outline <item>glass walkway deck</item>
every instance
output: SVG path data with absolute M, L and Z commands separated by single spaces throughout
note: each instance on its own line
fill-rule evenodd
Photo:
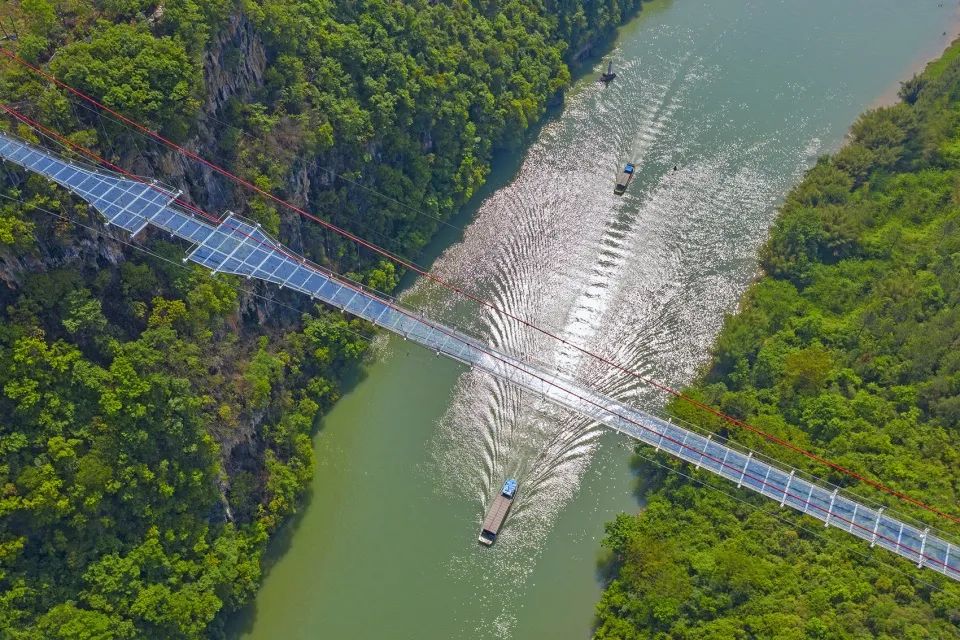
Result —
M 771 499 L 783 507 L 789 507 L 912 561 L 955 580 L 960 580 L 960 552 L 941 535 L 921 525 L 912 524 L 833 487 L 715 438 L 667 421 L 554 374 L 401 306 L 393 299 L 365 289 L 305 260 L 264 233 L 260 227 L 232 214 L 214 224 L 200 219 L 175 203 L 178 193 L 157 183 L 132 179 L 78 165 L 6 134 L 0 133 L 0 158 L 42 175 L 66 188 L 98 209 L 109 222 L 135 235 L 149 224 L 195 244 L 186 258 L 213 271 L 255 278 L 293 289 L 416 342 L 432 350 L 510 382 L 617 431 Z

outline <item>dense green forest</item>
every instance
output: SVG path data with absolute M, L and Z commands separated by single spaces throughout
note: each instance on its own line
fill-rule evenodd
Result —
M 852 127 L 849 143 L 832 157 L 822 157 L 787 198 L 760 257 L 764 275 L 746 291 L 737 314 L 726 319 L 709 368 L 688 392 L 725 412 L 956 515 L 960 486 L 960 180 L 960 43 L 902 87 L 902 103 L 865 112 Z M 822 525 L 681 464 L 638 450 L 643 473 L 652 477 L 644 491 L 648 505 L 638 516 L 622 515 L 608 525 L 605 539 L 614 573 L 597 608 L 596 638 L 672 638 L 681 639 L 960 638 L 960 584 Z M 960 531 L 948 521 L 888 498 L 677 401 L 669 410 L 748 445 L 929 522 L 956 539 Z
M 311 436 L 366 352 L 368 327 L 288 295 L 182 265 L 183 246 L 147 235 L 144 253 L 120 243 L 93 211 L 37 177 L 6 166 L 0 170 L 0 522 L 0 639 L 204 638 L 222 636 L 226 617 L 255 593 L 267 540 L 296 509 L 312 473 Z M 318 0 L 18 0 L 0 3 L 0 43 L 112 107 L 193 148 L 257 183 L 398 252 L 412 257 L 486 179 L 494 150 L 518 143 L 570 80 L 570 64 L 639 7 L 639 0 L 388 1 Z M 173 182 L 198 204 L 219 215 L 228 208 L 253 218 L 307 255 L 383 289 L 395 287 L 397 273 L 377 259 L 183 161 L 20 67 L 0 62 L 1 100 L 129 169 Z M 43 142 L 24 127 L 4 120 L 0 127 Z
M 0 24 L 16 24 L 18 52 L 29 60 L 47 62 L 56 75 L 107 104 L 180 141 L 197 132 L 195 122 L 203 120 L 203 137 L 213 157 L 262 187 L 297 200 L 309 199 L 314 210 L 402 255 L 414 255 L 436 231 L 438 223 L 467 201 L 486 178 L 494 149 L 521 144 L 524 132 L 542 116 L 570 79 L 569 61 L 637 10 L 641 0 L 506 0 L 432 2 L 300 0 L 174 0 L 160 4 L 144 0 L 23 0 L 18 19 L 0 14 Z M 73 131 L 76 138 L 132 163 L 150 148 L 143 140 L 83 110 L 21 68 L 7 67 L 0 86 L 7 99 L 26 102 L 42 120 Z M 219 43 L 213 36 L 238 22 L 252 27 L 255 42 L 217 52 L 216 74 L 257 77 L 256 86 L 221 100 L 216 118 L 203 118 L 211 87 L 204 80 L 206 50 Z M 346 241 L 306 225 L 295 234 L 311 257 L 343 267 L 371 266 L 374 256 L 360 255 Z M 262 200 L 253 200 L 247 212 L 275 233 L 286 214 Z M 210 202 L 209 185 L 193 183 L 192 193 L 200 203 Z M 291 178 L 302 171 L 308 174 L 309 187 Z M 266 51 L 264 64 L 256 64 L 261 50 Z

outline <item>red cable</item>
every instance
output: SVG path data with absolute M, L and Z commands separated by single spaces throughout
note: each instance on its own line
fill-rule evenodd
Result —
M 124 169 L 114 164 L 92 151 L 70 140 L 64 136 L 21 113 L 5 104 L 0 103 L 0 108 L 11 116 L 68 147 L 80 152 L 96 162 L 102 164 L 115 171 L 158 192 L 168 194 L 168 192 L 143 178 Z M 362 284 L 358 287 L 347 278 L 343 278 L 329 270 L 303 257 L 291 252 L 282 244 L 273 245 L 247 233 L 238 227 L 226 224 L 229 229 L 261 245 L 278 252 L 296 261 L 310 266 L 329 275 L 334 280 L 355 290 L 363 292 Z M 171 202 L 181 206 L 219 226 L 225 224 L 224 219 L 205 211 L 194 205 L 179 198 L 174 198 Z
M 664 440 L 677 444 L 680 450 L 684 449 L 700 454 L 700 462 L 706 459 L 719 463 L 721 468 L 725 467 L 742 473 L 742 479 L 749 478 L 757 481 L 763 486 L 771 487 L 778 491 L 780 489 L 763 478 L 748 472 L 747 463 L 741 470 L 707 453 L 706 449 L 700 451 L 674 438 L 661 433 L 627 416 L 617 413 L 558 384 L 521 368 L 515 364 L 479 345 L 472 345 L 457 334 L 449 331 L 445 326 L 427 323 L 435 330 L 450 338 L 478 349 L 500 362 L 525 373 L 546 384 L 563 391 L 584 402 L 591 404 L 648 432 L 660 436 L 660 442 Z M 36 122 L 6 105 L 0 104 L 0 108 L 16 118 L 79 151 L 98 162 L 116 169 L 123 174 L 154 189 L 160 189 L 154 185 L 106 160 L 94 152 L 74 143 L 58 133 Z M 802 498 L 797 494 L 784 490 L 784 500 L 788 497 L 798 500 L 807 508 L 811 507 L 827 514 L 828 517 L 840 520 L 850 525 L 850 530 L 855 527 L 866 532 L 871 532 L 866 527 L 813 503 L 807 498 Z M 411 313 L 387 299 L 382 299 L 376 296 L 379 301 L 400 313 L 420 322 L 425 322 L 424 318 L 417 318 Z M 927 559 L 944 566 L 944 572 L 951 570 L 948 564 L 908 546 L 909 550 L 917 553 L 919 559 Z M 353 283 L 336 278 L 341 284 L 359 293 L 375 297 Z M 191 209 L 206 218 L 217 222 L 219 218 L 189 204 Z M 893 539 L 878 533 L 872 533 L 875 539 L 880 539 L 893 543 Z M 307 262 L 298 256 L 288 253 L 282 245 L 278 248 L 287 256 Z M 249 238 L 262 242 L 239 229 L 233 229 Z M 904 547 L 898 540 L 895 546 Z M 181 201 L 174 199 L 179 204 L 186 204 Z M 271 249 L 278 249 L 271 245 Z
M 514 320 L 531 329 L 573 348 L 581 353 L 631 376 L 649 386 L 667 393 L 691 405 L 718 417 L 729 423 L 759 435 L 767 440 L 841 473 L 865 483 L 878 490 L 960 524 L 960 519 L 881 483 L 724 413 L 681 392 L 568 341 L 564 338 L 523 319 L 420 268 L 406 260 L 278 197 L 187 149 L 103 104 L 94 98 L 66 84 L 54 76 L 31 64 L 1 46 L 0 53 L 67 91 L 107 112 L 132 127 L 159 141 L 183 155 L 246 187 L 305 218 L 313 221 L 328 229 L 417 273 L 466 298 Z
M 797 500 L 807 508 L 811 507 L 826 514 L 830 518 L 849 524 L 850 532 L 854 527 L 870 534 L 877 540 L 884 540 L 916 553 L 918 558 L 929 560 L 944 567 L 943 574 L 952 570 L 945 560 L 940 560 L 878 532 L 873 532 L 868 528 L 820 506 L 805 498 L 774 485 L 765 478 L 761 479 L 748 471 L 749 460 L 742 469 L 733 466 L 725 461 L 708 454 L 706 449 L 698 450 L 682 441 L 654 430 L 647 426 L 629 417 L 615 412 L 564 387 L 524 369 L 479 345 L 474 345 L 455 333 L 450 332 L 446 327 L 429 322 L 428 326 L 450 338 L 477 349 L 512 368 L 519 370 L 546 384 L 563 391 L 584 402 L 591 404 L 648 432 L 660 436 L 660 442 L 667 441 L 678 445 L 679 450 L 685 449 L 700 455 L 700 463 L 707 459 L 718 463 L 721 467 L 742 473 L 741 481 L 747 478 L 758 481 L 761 486 L 771 487 L 777 491 L 783 491 L 784 495 L 783 500 L 789 497 Z M 122 173 L 154 189 L 160 189 L 141 178 L 116 166 L 95 153 L 80 146 L 7 106 L 0 103 L 0 108 L 21 121 L 47 134 L 107 166 L 118 169 Z M 422 318 L 417 318 L 408 311 L 394 304 L 390 300 L 375 296 L 350 282 L 340 281 L 341 285 L 374 298 L 404 315 L 420 322 L 427 322 Z M 216 221 L 216 217 L 197 208 L 191 207 L 201 215 Z M 249 238 L 260 240 L 248 235 L 238 229 L 233 229 Z M 291 257 L 299 259 L 297 256 L 281 251 Z M 270 246 L 276 251 L 277 247 Z
M 163 189 L 152 184 L 140 177 L 125 170 L 93 152 L 71 141 L 65 137 L 33 120 L 5 104 L 0 103 L 0 108 L 14 118 L 52 138 L 85 155 L 97 163 L 101 164 L 125 176 L 133 179 L 159 192 L 168 193 Z M 214 215 L 202 210 L 188 202 L 176 198 L 172 201 L 182 206 L 216 224 L 220 223 L 221 219 Z

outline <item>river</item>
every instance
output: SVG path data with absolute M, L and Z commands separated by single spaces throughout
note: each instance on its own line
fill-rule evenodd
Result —
M 704 364 L 711 342 L 756 269 L 755 256 L 782 196 L 819 154 L 836 149 L 858 112 L 891 94 L 897 82 L 941 50 L 956 26 L 956 5 L 935 0 L 672 0 L 656 0 L 622 30 L 610 54 L 619 76 L 606 88 L 589 73 L 570 90 L 563 110 L 549 119 L 522 154 L 501 160 L 490 189 L 467 218 L 468 227 L 433 264 L 434 272 L 514 313 L 670 385 L 683 385 Z M 640 509 L 628 443 L 575 417 L 399 339 L 388 339 L 363 377 L 326 417 L 316 439 L 317 471 L 303 514 L 282 533 L 262 589 L 232 635 L 245 640 L 328 638 L 586 638 L 601 585 L 597 572 L 604 523 L 620 511 Z M 420 282 L 405 294 L 407 301 L 489 337 L 492 342 L 647 407 L 660 407 L 665 399 L 532 331 Z M 485 550 L 475 540 L 486 505 L 506 476 L 520 478 L 519 496 L 497 545 Z M 622 199 L 611 194 L 617 172 L 628 159 L 638 163 L 638 174 Z

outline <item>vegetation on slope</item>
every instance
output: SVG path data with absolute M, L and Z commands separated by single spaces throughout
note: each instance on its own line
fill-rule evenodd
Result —
M 435 232 L 439 222 L 468 200 L 487 177 L 494 149 L 520 144 L 527 129 L 544 115 L 548 103 L 569 81 L 568 61 L 592 40 L 602 37 L 639 8 L 640 0 L 585 0 L 405 2 L 383 0 L 361 3 L 327 0 L 219 0 L 204 2 L 189 0 L 108 2 L 24 0 L 18 26 L 18 52 L 31 61 L 48 61 L 53 73 L 108 105 L 180 140 L 190 135 L 204 99 L 203 52 L 232 15 L 251 22 L 267 53 L 261 82 L 248 100 L 231 96 L 215 119 L 203 121 L 218 159 L 256 184 L 287 197 L 310 199 L 313 210 L 402 255 L 415 255 Z M 118 155 L 129 154 L 143 140 L 132 141 L 128 132 L 75 107 L 64 96 L 21 69 L 7 67 L 3 95 L 27 102 L 43 121 L 74 129 L 77 137 Z M 312 257 L 348 269 L 357 266 L 356 250 L 344 240 L 308 225 L 302 229 L 304 248 Z M 248 212 L 272 232 L 280 231 L 282 213 L 263 199 L 253 199 Z M 230 51 L 223 59 L 224 73 L 239 73 L 249 52 Z M 291 172 L 304 169 L 310 174 L 310 186 L 305 194 L 291 180 Z M 361 253 L 359 264 L 370 267 L 377 259 Z M 193 195 L 204 203 L 208 195 L 198 191 Z M 356 183 L 390 196 L 385 199 Z
M 960 61 L 957 44 L 924 74 L 904 84 L 902 104 L 865 112 L 852 128 L 850 143 L 833 157 L 822 158 L 788 197 L 760 257 L 765 275 L 747 291 L 737 314 L 728 318 L 715 346 L 711 367 L 689 392 L 730 414 L 955 514 L 960 478 L 960 359 L 957 354 L 960 329 Z M 655 477 L 644 512 L 610 522 L 604 545 L 611 550 L 616 572 L 597 607 L 597 638 L 729 639 L 734 638 L 960 638 L 960 585 L 832 529 L 735 488 L 662 457 L 660 463 L 694 477 L 696 482 L 649 467 Z M 846 487 L 851 479 L 826 471 L 677 402 L 674 412 Z M 922 513 L 858 485 L 855 490 L 915 516 Z M 945 521 L 923 512 L 923 519 L 958 535 Z
M 367 347 L 357 334 L 364 327 L 289 296 L 280 300 L 296 310 L 236 290 L 236 280 L 181 265 L 182 247 L 147 236 L 152 257 L 128 250 L 103 231 L 97 214 L 37 177 L 5 166 L 0 173 L 0 445 L 0 639 L 200 638 L 222 634 L 224 615 L 249 599 L 257 586 L 266 539 L 294 510 L 312 472 L 310 439 L 320 415 L 338 397 L 340 381 Z M 301 202 L 372 240 L 409 256 L 431 238 L 438 222 L 470 197 L 487 175 L 494 148 L 516 143 L 570 78 L 567 63 L 592 40 L 608 32 L 639 6 L 639 0 L 445 1 L 243 0 L 22 0 L 0 4 L 0 34 L 18 54 L 163 134 L 195 146 L 258 185 Z M 141 174 L 166 175 L 173 156 L 14 64 L 0 62 L 0 98 L 40 121 Z M 252 199 L 190 168 L 181 181 L 194 200 L 217 213 L 228 207 L 257 220 L 312 257 L 388 290 L 396 283 L 394 269 L 257 198 Z M 385 192 L 397 201 L 379 199 L 353 182 Z
M 134 255 L 118 269 L 78 272 L 71 267 L 30 275 L 6 307 L 0 339 L 0 413 L 4 414 L 0 503 L 0 621 L 11 637 L 76 638 L 200 637 L 223 606 L 235 606 L 251 596 L 258 582 L 260 549 L 268 534 L 290 513 L 311 472 L 311 432 L 315 415 L 337 397 L 336 383 L 344 364 L 355 360 L 365 349 L 339 314 L 318 313 L 304 318 L 304 331 L 288 333 L 271 343 L 264 337 L 250 353 L 225 320 L 237 307 L 236 290 L 201 273 Z M 231 442 L 240 422 L 255 421 L 258 443 L 247 453 L 247 467 L 234 468 L 229 480 L 219 455 L 221 442 Z

